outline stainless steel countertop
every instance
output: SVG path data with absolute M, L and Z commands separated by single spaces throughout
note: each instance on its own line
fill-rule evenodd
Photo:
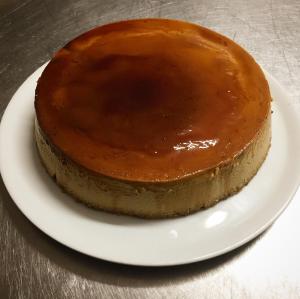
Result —
M 293 201 L 277 221 L 264 233 L 253 241 L 230 253 L 210 260 L 184 266 L 157 268 L 134 267 L 115 264 L 88 257 L 64 247 L 42 233 L 23 216 L 11 199 L 1 180 L 0 185 L 0 298 L 159 298 L 300 298 L 300 192 L 296 195 Z M 262 66 L 277 78 L 286 88 L 295 102 L 300 105 L 300 2 L 296 0 L 268 0 L 264 1 L 220 0 L 203 1 L 199 0 L 127 0 L 118 1 L 78 0 L 51 1 L 27 0 L 1 0 L 0 5 L 0 105 L 1 116 L 16 88 L 39 66 L 49 59 L 54 52 L 75 36 L 97 25 L 122 19 L 146 17 L 178 18 L 201 24 L 229 36 L 248 50 Z

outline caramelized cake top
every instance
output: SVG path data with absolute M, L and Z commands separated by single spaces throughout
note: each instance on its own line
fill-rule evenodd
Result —
M 94 173 L 125 180 L 149 182 L 159 182 L 176 180 L 205 171 L 228 162 L 241 152 L 255 137 L 270 112 L 270 94 L 267 82 L 260 68 L 246 51 L 229 39 L 205 28 L 192 24 L 173 20 L 148 19 L 124 21 L 99 27 L 78 37 L 59 50 L 47 66 L 37 84 L 35 104 L 38 123 L 47 141 L 71 160 Z

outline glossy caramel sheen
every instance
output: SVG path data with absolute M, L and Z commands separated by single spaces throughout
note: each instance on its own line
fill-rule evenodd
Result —
M 96 173 L 127 180 L 142 181 L 169 181 L 195 174 L 228 162 L 245 148 L 257 134 L 270 111 L 270 95 L 268 85 L 261 70 L 250 55 L 232 41 L 216 33 L 195 25 L 177 21 L 165 20 L 136 20 L 116 23 L 97 28 L 82 35 L 69 43 L 57 53 L 46 68 L 38 82 L 35 105 L 39 124 L 47 140 L 58 150 L 78 164 Z

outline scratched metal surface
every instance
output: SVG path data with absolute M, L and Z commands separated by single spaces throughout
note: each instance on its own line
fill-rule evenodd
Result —
M 1 180 L 0 185 L 0 298 L 176 298 L 300 298 L 300 237 L 299 230 L 300 192 L 274 225 L 258 238 L 241 248 L 223 256 L 204 262 L 171 268 L 149 268 L 124 266 L 94 259 L 75 252 L 57 243 L 42 233 L 25 218 L 13 203 Z M 274 75 L 287 89 L 295 102 L 299 104 L 300 87 L 300 2 L 296 0 L 234 1 L 211 0 L 207 1 L 194 0 L 172 1 L 157 0 L 107 1 L 89 0 L 40 1 L 0 0 L 0 109 L 1 115 L 14 92 L 24 79 L 70 39 L 96 25 L 121 19 L 144 17 L 155 17 L 178 18 L 198 23 L 216 30 L 232 38 L 246 48 L 262 66 Z

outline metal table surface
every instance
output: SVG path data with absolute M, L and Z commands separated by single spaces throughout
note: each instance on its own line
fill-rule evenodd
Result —
M 300 298 L 300 192 L 278 220 L 264 233 L 253 241 L 230 253 L 207 261 L 181 266 L 157 268 L 135 267 L 120 265 L 91 258 L 66 248 L 45 235 L 29 222 L 18 209 L 9 196 L 2 181 L 0 185 L 0 298 L 290 298 Z M 300 2 L 296 0 L 268 0 L 264 1 L 220 0 L 177 0 L 127 0 L 118 1 L 92 0 L 88 1 L 78 0 L 51 1 L 47 0 L 0 0 L 0 107 L 1 115 L 17 87 L 39 66 L 49 59 L 54 52 L 75 36 L 97 25 L 122 19 L 148 17 L 179 18 L 204 25 L 230 37 L 247 49 L 263 67 L 276 77 L 286 88 L 295 102 L 299 104 L 300 85 Z

